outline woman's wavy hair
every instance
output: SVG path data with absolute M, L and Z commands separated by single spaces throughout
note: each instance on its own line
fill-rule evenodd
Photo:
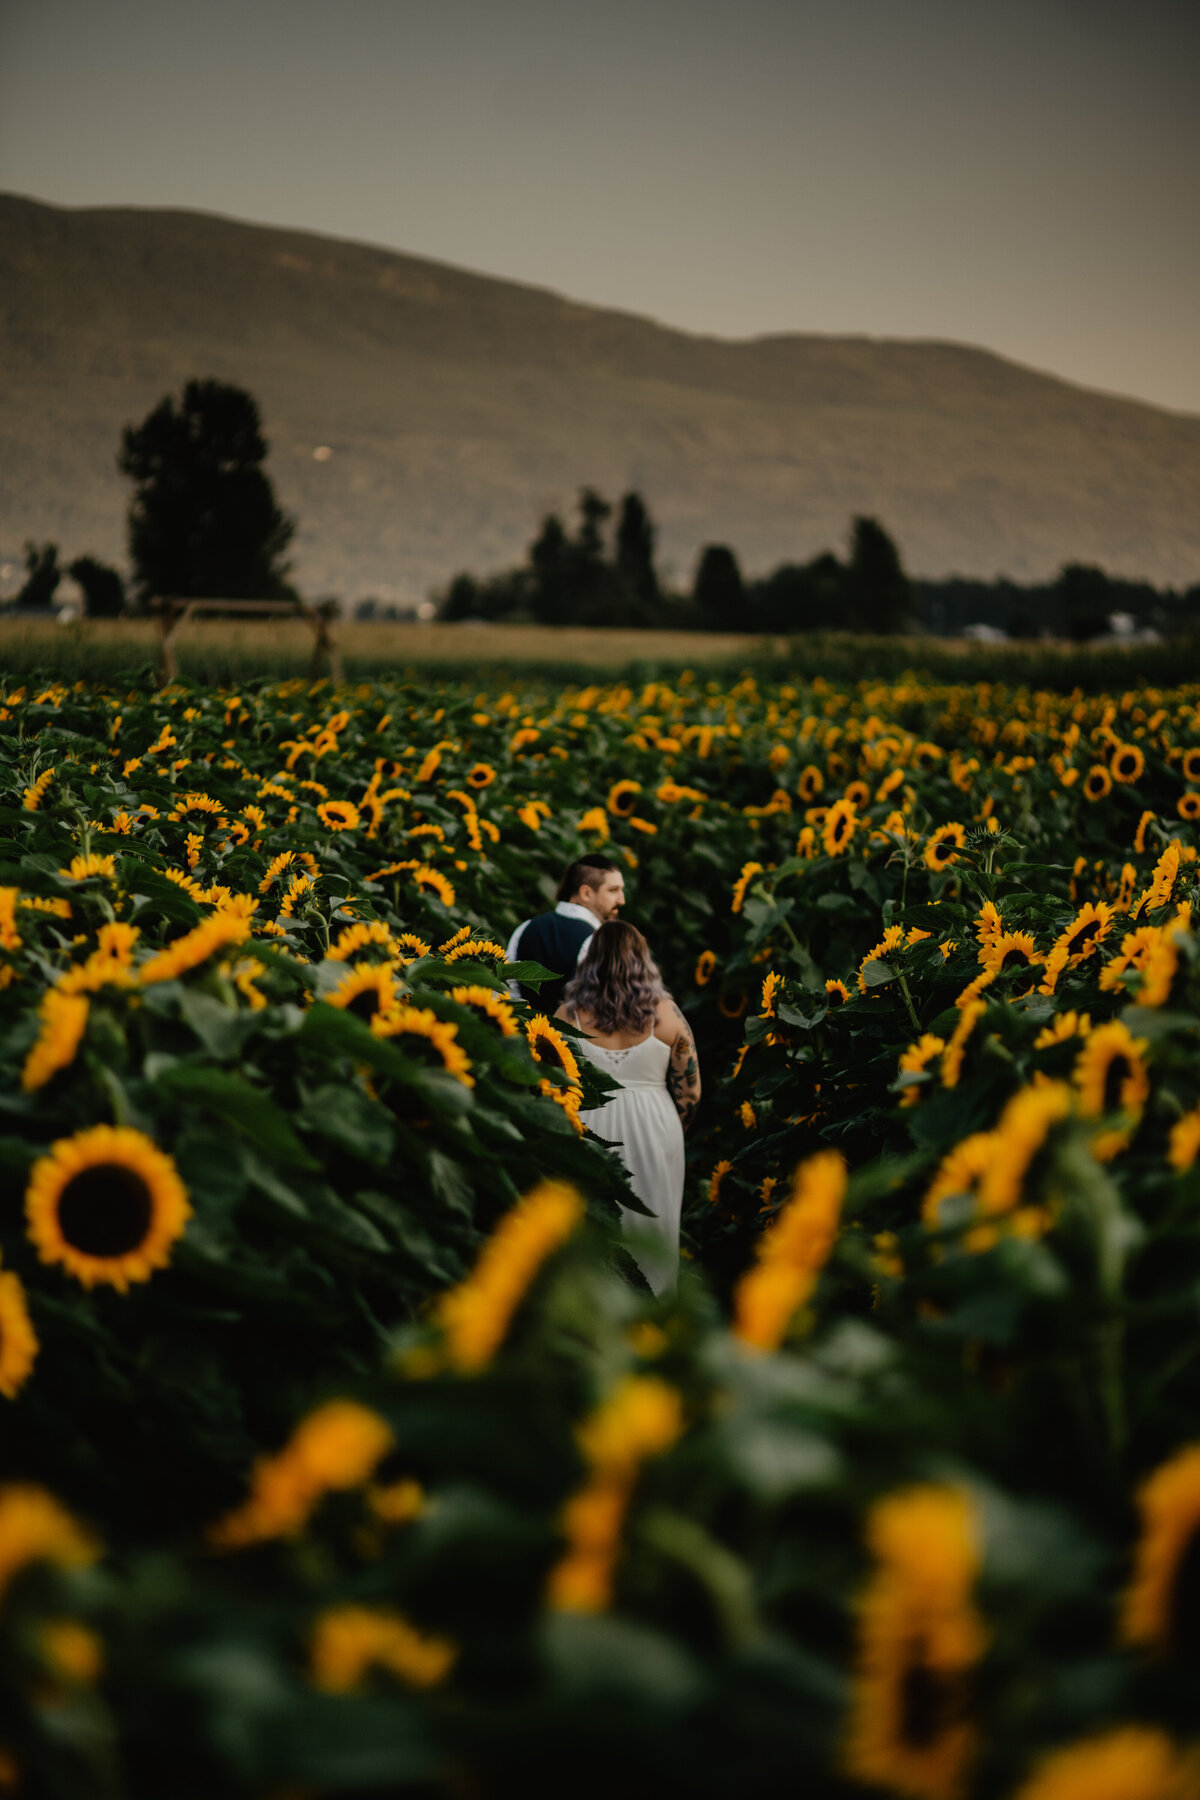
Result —
M 565 1004 L 590 1015 L 597 1030 L 602 1033 L 649 1029 L 655 1017 L 658 1003 L 665 993 L 662 977 L 642 933 L 627 921 L 615 920 L 602 923 L 592 935 L 591 943 L 564 991 Z

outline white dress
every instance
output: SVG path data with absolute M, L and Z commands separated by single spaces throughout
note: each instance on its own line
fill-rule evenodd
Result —
M 572 1040 L 573 1047 L 622 1084 L 603 1108 L 581 1112 L 581 1118 L 599 1137 L 615 1143 L 637 1197 L 651 1210 L 652 1218 L 622 1207 L 622 1241 L 657 1296 L 673 1291 L 678 1280 L 680 1224 L 685 1173 L 684 1135 L 679 1115 L 665 1085 L 672 1050 L 651 1032 L 645 1039 L 623 1049 L 611 1050 L 585 1039 Z

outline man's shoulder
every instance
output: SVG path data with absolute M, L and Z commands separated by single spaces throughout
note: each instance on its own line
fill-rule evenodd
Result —
M 555 910 L 550 910 L 533 916 L 526 922 L 525 930 L 560 936 L 577 936 L 590 932 L 592 927 L 582 920 L 576 919 Z

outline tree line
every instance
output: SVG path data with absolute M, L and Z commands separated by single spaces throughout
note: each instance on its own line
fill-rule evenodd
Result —
M 785 635 L 829 627 L 883 636 L 914 629 L 950 636 L 982 624 L 1014 637 L 1065 636 L 1081 641 L 1105 634 L 1115 613 L 1164 632 L 1193 629 L 1200 614 L 1200 584 L 1181 592 L 1117 578 L 1092 565 L 1067 564 L 1052 582 L 1028 585 L 954 577 L 939 581 L 910 578 L 894 540 L 878 519 L 855 516 L 843 556 L 827 549 L 807 561 L 786 561 L 765 575 L 747 578 L 731 545 L 712 542 L 702 547 L 689 588 L 679 592 L 663 581 L 656 564 L 657 529 L 643 495 L 631 490 L 615 506 L 591 487 L 584 487 L 569 524 L 556 511 L 546 515 L 520 566 L 486 577 L 459 572 L 436 601 L 443 620 L 528 621 L 544 625 L 686 628 Z M 268 451 L 257 403 L 248 392 L 214 379 L 193 379 L 178 400 L 166 395 L 141 423 L 123 429 L 116 463 L 133 485 L 126 523 L 131 579 L 87 554 L 63 566 L 54 543 L 26 543 L 24 583 L 12 603 L 21 610 L 50 611 L 65 573 L 79 583 L 89 616 L 111 617 L 142 608 L 154 597 L 250 599 L 296 598 L 286 554 L 297 527 L 280 506 L 264 465 Z
M 701 552 L 689 592 L 668 592 L 655 566 L 656 529 L 644 499 L 635 491 L 627 492 L 616 508 L 589 486 L 580 492 L 574 526 L 570 531 L 556 512 L 547 515 L 521 566 L 485 579 L 459 573 L 439 599 L 439 615 L 445 620 L 527 620 L 546 625 L 601 625 L 785 633 L 836 619 L 843 628 L 885 633 L 905 628 L 911 610 L 913 589 L 893 540 L 876 520 L 864 516 L 854 519 L 845 561 L 828 551 L 805 564 L 784 564 L 765 579 L 746 581 L 734 550 L 726 544 L 708 544 Z

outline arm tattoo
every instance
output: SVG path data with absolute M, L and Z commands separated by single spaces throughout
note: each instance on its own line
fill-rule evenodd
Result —
M 690 1029 L 676 1006 L 675 1011 L 680 1019 L 682 1028 L 672 1047 L 666 1080 L 667 1090 L 679 1114 L 684 1130 L 688 1129 L 694 1118 L 700 1094 L 699 1070 L 694 1041 Z

